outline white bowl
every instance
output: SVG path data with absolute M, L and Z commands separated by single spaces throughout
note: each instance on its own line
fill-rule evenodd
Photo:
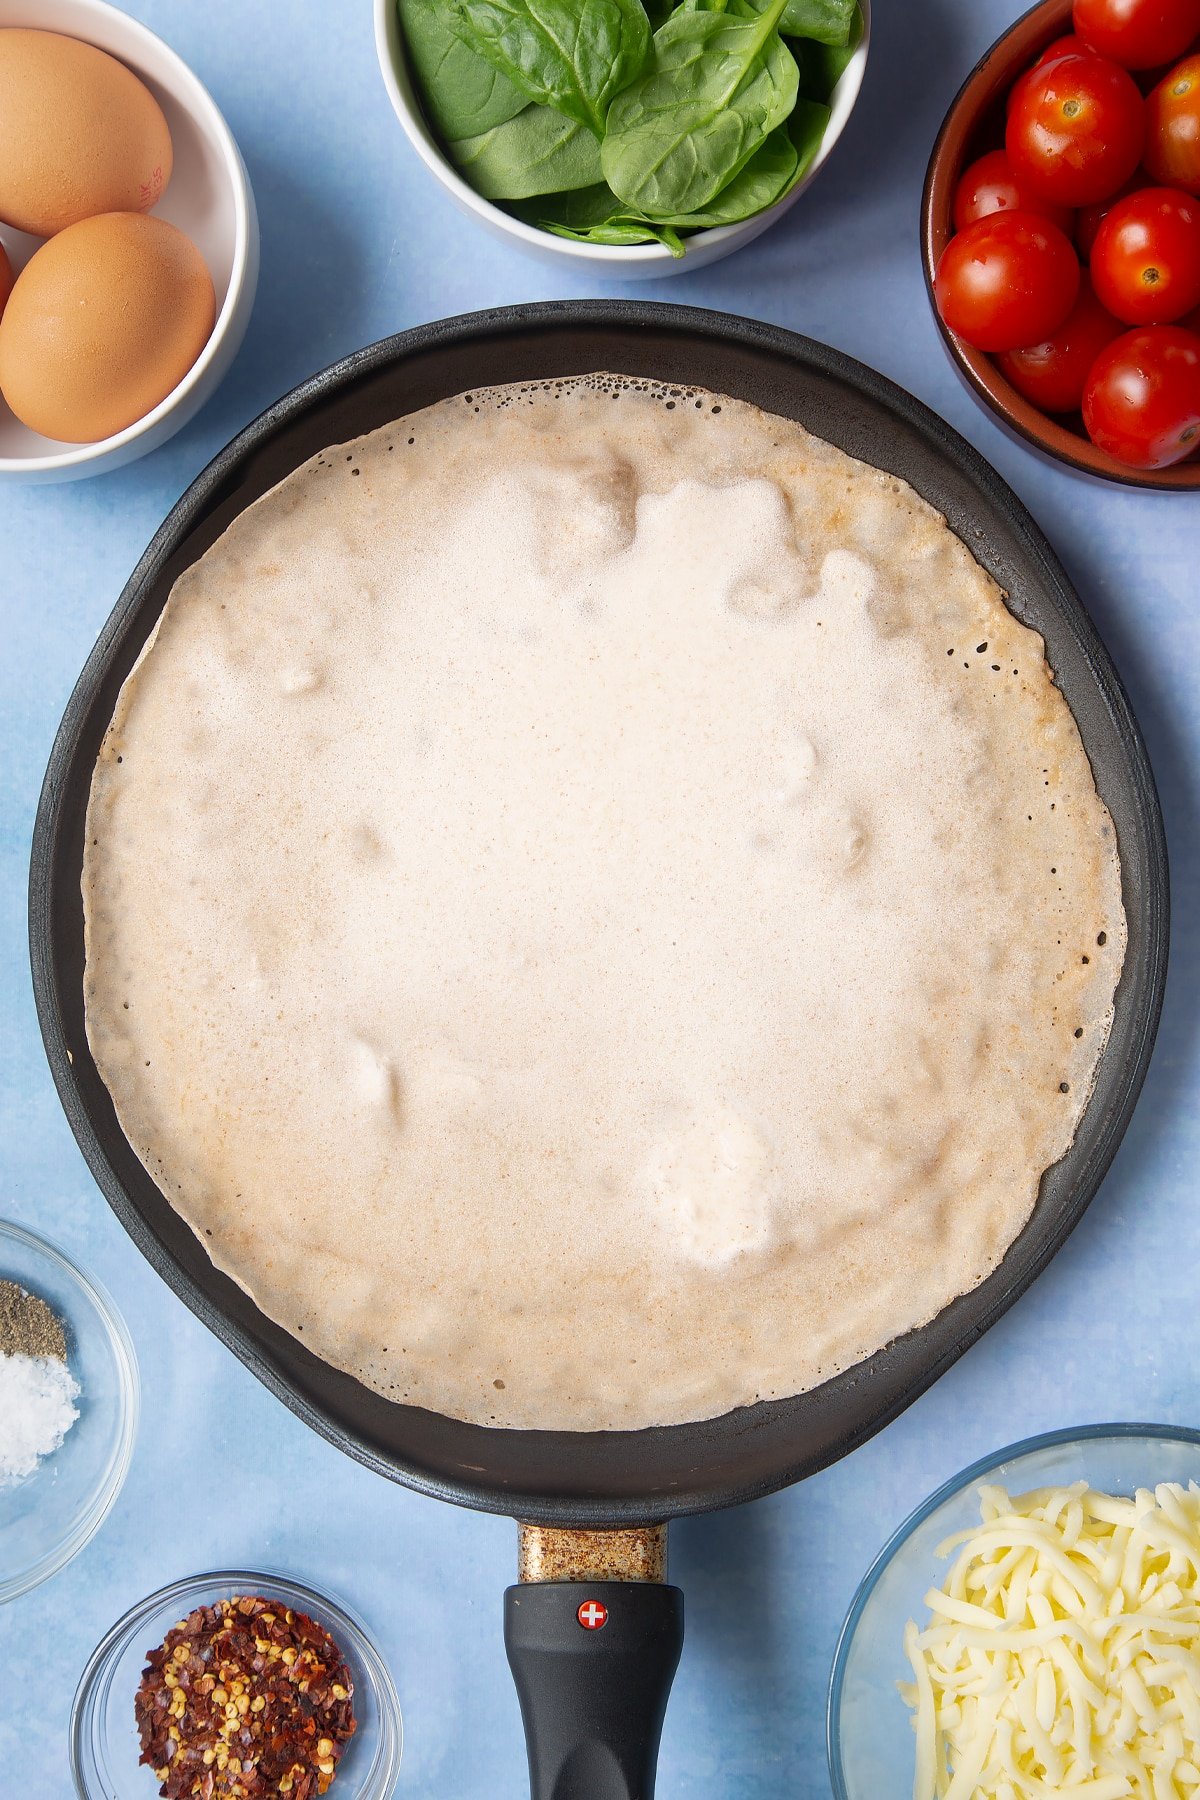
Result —
M 218 310 L 213 332 L 200 357 L 176 388 L 145 417 L 118 433 L 94 443 L 70 446 L 44 437 L 22 425 L 0 399 L 0 476 L 36 481 L 66 480 L 94 474 L 134 460 L 167 440 L 194 415 L 223 379 L 245 335 L 257 283 L 259 259 L 258 221 L 249 179 L 235 140 L 208 92 L 175 52 L 141 24 L 102 0 L 0 0 L 0 27 L 26 27 L 55 31 L 87 41 L 119 59 L 138 74 L 161 104 L 173 139 L 174 165 L 171 181 L 154 212 L 179 227 L 197 244 L 212 274 Z M 16 273 L 39 247 L 39 240 L 2 226 L 0 236 Z
M 653 278 L 691 271 L 722 258 L 752 241 L 783 216 L 818 175 L 842 133 L 859 94 L 866 65 L 870 36 L 870 0 L 860 0 L 864 21 L 863 36 L 831 96 L 831 115 L 821 147 L 801 181 L 779 202 L 741 223 L 701 231 L 686 239 L 686 256 L 677 259 L 661 244 L 626 247 L 583 243 L 561 238 L 523 222 L 477 194 L 447 160 L 424 117 L 408 69 L 396 0 L 374 0 L 376 48 L 384 82 L 398 118 L 417 155 L 462 210 L 496 235 L 548 261 L 572 263 L 620 280 Z

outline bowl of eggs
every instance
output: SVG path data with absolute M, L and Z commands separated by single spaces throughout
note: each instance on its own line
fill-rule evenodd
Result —
M 211 96 L 177 55 L 145 27 L 102 0 L 0 0 L 0 476 L 48 481 L 91 475 L 133 460 L 166 441 L 194 415 L 224 377 L 245 335 L 257 283 L 259 244 L 254 198 L 237 145 Z

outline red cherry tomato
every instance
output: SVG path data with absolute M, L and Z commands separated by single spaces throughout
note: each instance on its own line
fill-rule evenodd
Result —
M 1163 78 L 1151 92 L 1146 101 L 1147 134 L 1145 156 L 1146 166 L 1156 181 L 1200 194 L 1200 53 L 1183 60 Z
M 1042 200 L 1026 182 L 1018 182 L 1003 150 L 997 149 L 987 153 L 971 164 L 959 179 L 954 195 L 953 220 L 956 231 L 961 231 L 979 219 L 1001 211 L 1031 212 L 1051 220 L 1068 234 L 1072 228 L 1072 214 L 1070 209 Z
M 1037 71 L 1066 54 L 1083 54 L 1092 53 L 1081 37 L 1071 34 L 1055 38 L 1023 75 L 1019 77 L 1010 90 L 1006 102 L 1006 111 L 1010 111 L 1021 86 Z
M 1082 208 L 1076 215 L 1074 234 L 1075 242 L 1082 257 L 1089 258 L 1101 223 L 1118 200 L 1150 185 L 1149 181 L 1136 174 L 1114 193 L 1088 207 Z
M 1088 377 L 1083 400 L 1084 423 L 1093 442 L 1113 456 L 1138 468 L 1159 469 L 1185 459 L 1200 445 L 1200 337 L 1177 326 L 1151 326 L 1125 333 L 1101 351 Z
M 934 285 L 938 311 L 947 326 L 975 347 L 995 352 L 1040 342 L 1058 330 L 1073 306 L 1078 290 L 1080 274 L 1078 260 L 1067 236 L 1050 221 L 1029 213 L 995 213 L 976 221 L 951 239 L 938 262 Z
M 1067 413 L 1079 410 L 1089 372 L 1101 350 L 1122 332 L 1123 326 L 1100 304 L 1086 276 L 1082 278 L 1076 303 L 1063 325 L 1044 343 L 998 355 L 996 363 L 1013 386 L 1036 406 L 1047 413 Z
M 1200 0 L 1073 0 L 1073 21 L 1075 30 L 1093 49 L 1129 69 L 1156 68 L 1183 54 L 1200 32 Z
M 1144 101 L 1132 77 L 1114 62 L 1095 54 L 1068 54 L 1032 73 L 1020 83 L 1007 123 L 1006 149 L 1015 176 L 1027 181 L 1049 200 L 1065 206 L 1087 206 L 1108 196 L 1133 174 L 1140 160 L 1144 136 Z
M 1092 48 L 1076 32 L 1060 36 L 1052 41 L 1031 66 L 1034 70 L 1040 68 L 1066 54 L 1088 53 Z
M 1200 200 L 1173 188 L 1146 188 L 1114 203 L 1100 226 L 1093 247 L 1090 266 L 1093 284 L 1100 300 L 1114 315 L 1131 325 L 1173 323 L 1200 303 Z

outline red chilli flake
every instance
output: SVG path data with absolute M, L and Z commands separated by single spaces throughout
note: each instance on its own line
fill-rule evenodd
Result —
M 133 1706 L 142 1749 L 139 1761 L 151 1767 L 167 1800 L 262 1800 L 278 1795 L 303 1800 L 327 1793 L 346 1743 L 355 1731 L 352 1680 L 344 1658 L 328 1632 L 308 1616 L 261 1597 L 245 1596 L 198 1608 L 170 1630 L 161 1646 L 149 1653 Z

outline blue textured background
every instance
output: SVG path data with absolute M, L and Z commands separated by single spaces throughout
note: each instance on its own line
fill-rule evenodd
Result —
M 77 1674 L 96 1640 L 122 1609 L 164 1581 L 210 1566 L 272 1562 L 344 1595 L 367 1617 L 390 1660 L 405 1710 L 407 1745 L 400 1792 L 472 1800 L 522 1792 L 524 1747 L 500 1638 L 500 1591 L 514 1571 L 514 1527 L 427 1501 L 367 1474 L 303 1428 L 176 1301 L 126 1240 L 89 1176 L 61 1114 L 43 1058 L 28 978 L 24 908 L 27 854 L 39 782 L 60 713 L 92 641 L 147 540 L 181 490 L 234 431 L 302 377 L 365 342 L 432 317 L 525 299 L 623 291 L 544 267 L 496 244 L 451 208 L 407 148 L 377 75 L 368 0 L 138 0 L 129 8 L 169 40 L 213 90 L 244 150 L 262 217 L 262 277 L 255 317 L 231 377 L 200 417 L 166 448 L 125 470 L 62 488 L 0 487 L 0 1096 L 3 1161 L 0 1211 L 61 1238 L 108 1284 L 133 1329 L 144 1379 L 144 1416 L 130 1479 L 104 1530 L 65 1573 L 0 1613 L 0 1794 L 61 1800 L 70 1792 L 64 1733 Z M 1169 1000 L 1150 1081 L 1119 1159 L 1082 1227 L 1037 1286 L 939 1385 L 875 1441 L 820 1478 L 740 1512 L 684 1523 L 673 1530 L 673 1574 L 687 1589 L 688 1639 L 665 1730 L 661 1795 L 825 1796 L 824 1701 L 834 1638 L 859 1576 L 885 1535 L 930 1488 L 983 1451 L 1031 1431 L 1104 1417 L 1197 1422 L 1197 1095 L 1195 902 L 1200 714 L 1197 606 L 1200 497 L 1136 493 L 1084 482 L 1009 442 L 959 386 L 938 344 L 916 253 L 919 189 L 936 125 L 964 73 L 1011 18 L 1014 0 L 880 0 L 865 92 L 828 169 L 781 226 L 714 269 L 627 291 L 761 316 L 828 341 L 880 368 L 952 420 L 1010 479 L 1056 544 L 1116 658 L 1146 732 L 1167 815 L 1178 917 Z

